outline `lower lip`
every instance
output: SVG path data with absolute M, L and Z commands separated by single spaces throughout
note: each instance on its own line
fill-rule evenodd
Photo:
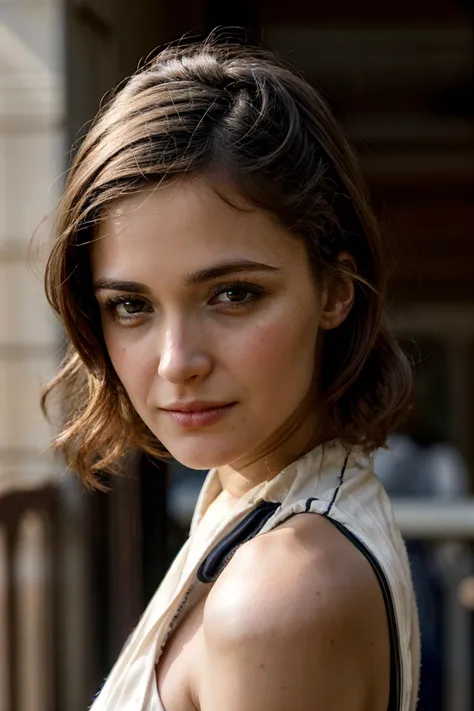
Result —
M 199 428 L 211 425 L 222 419 L 229 411 L 233 407 L 233 403 L 225 406 L 212 408 L 204 410 L 190 412 L 167 410 L 163 411 L 181 426 L 187 428 Z

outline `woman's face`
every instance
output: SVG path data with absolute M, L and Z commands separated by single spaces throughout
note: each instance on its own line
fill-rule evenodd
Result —
M 100 306 L 105 341 L 113 366 L 137 412 L 152 432 L 178 461 L 192 468 L 203 469 L 254 460 L 282 445 L 291 433 L 314 419 L 313 385 L 317 339 L 323 305 L 310 268 L 303 243 L 283 229 L 269 213 L 239 202 L 246 209 L 237 209 L 226 202 L 202 179 L 185 179 L 119 201 L 109 213 L 91 250 L 91 266 L 96 297 Z

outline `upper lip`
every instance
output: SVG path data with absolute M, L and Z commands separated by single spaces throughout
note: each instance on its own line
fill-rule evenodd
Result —
M 226 406 L 232 403 L 228 403 L 205 401 L 192 401 L 188 402 L 176 402 L 160 409 L 171 411 L 190 412 L 202 411 Z

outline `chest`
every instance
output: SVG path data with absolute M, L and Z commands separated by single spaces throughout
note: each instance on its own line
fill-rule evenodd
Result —
M 156 681 L 159 697 L 164 711 L 199 711 L 198 693 L 202 667 L 205 662 L 205 650 L 203 630 L 203 617 L 206 601 L 213 584 L 207 584 L 200 593 L 197 601 L 190 604 L 186 612 L 182 614 L 174 631 L 167 641 L 156 669 Z M 210 540 L 215 539 L 215 533 L 222 521 L 228 518 L 235 504 L 230 502 L 222 493 L 212 502 L 194 533 L 189 555 L 191 560 L 198 558 L 199 552 L 207 547 Z
M 200 681 L 206 660 L 206 653 L 203 629 L 203 619 L 206 602 L 214 583 L 202 585 L 197 593 L 197 600 L 190 599 L 179 619 L 173 632 L 166 642 L 165 646 L 156 668 L 156 683 L 160 700 L 164 711 L 199 711 L 199 695 Z M 220 495 L 209 507 L 194 534 L 189 556 L 191 561 L 198 559 L 197 553 L 208 547 L 208 542 L 214 538 L 221 521 L 228 519 L 234 505 Z M 246 527 L 238 535 L 251 537 Z M 243 541 L 235 540 L 235 546 Z
M 196 603 L 192 605 L 182 618 L 167 642 L 156 668 L 156 681 L 158 693 L 164 711 L 199 711 L 198 700 L 199 682 L 202 666 L 205 662 L 205 648 L 203 630 L 203 618 L 205 605 L 211 586 L 209 587 Z

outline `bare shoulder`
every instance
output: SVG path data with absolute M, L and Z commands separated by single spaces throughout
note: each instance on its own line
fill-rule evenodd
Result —
M 241 672 L 246 677 L 259 669 L 253 688 L 258 690 L 260 681 L 266 704 L 275 711 L 314 709 L 314 693 L 321 699 L 321 709 L 378 711 L 386 708 L 388 695 L 389 661 L 388 630 L 384 603 L 380 587 L 369 563 L 350 541 L 322 516 L 309 514 L 296 516 L 269 533 L 260 536 L 241 546 L 221 575 L 208 597 L 203 620 L 207 654 L 212 658 L 212 666 L 221 664 L 224 658 L 233 669 L 229 678 Z M 235 710 L 252 709 L 251 700 L 243 698 Z M 269 689 L 279 688 L 278 699 L 269 696 Z M 261 697 L 254 708 L 267 709 Z M 223 669 L 221 681 L 225 686 L 227 675 Z
M 241 610 L 245 618 L 239 621 L 239 635 L 249 626 L 248 634 L 256 633 L 262 624 L 264 628 L 288 624 L 288 612 L 292 612 L 290 620 L 292 628 L 299 623 L 306 625 L 313 617 L 319 624 L 322 610 L 326 620 L 329 613 L 339 618 L 352 615 L 356 612 L 374 616 L 379 606 L 373 603 L 380 600 L 383 610 L 383 600 L 377 580 L 368 561 L 347 538 L 338 531 L 325 517 L 312 514 L 295 516 L 269 533 L 257 537 L 240 547 L 214 587 L 208 602 L 208 618 L 211 623 L 214 615 L 227 614 L 231 607 L 235 616 Z

